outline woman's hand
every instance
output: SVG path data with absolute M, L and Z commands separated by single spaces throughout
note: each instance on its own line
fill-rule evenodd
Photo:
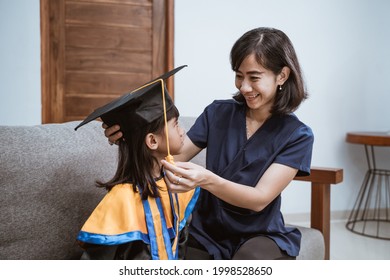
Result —
M 103 122 L 102 127 L 103 127 L 105 136 L 108 138 L 108 141 L 110 145 L 117 144 L 119 140 L 123 137 L 123 133 L 120 130 L 120 129 L 119 125 L 116 125 L 109 127 L 104 123 Z
M 168 187 L 171 191 L 177 193 L 190 191 L 198 186 L 203 186 L 207 183 L 207 179 L 211 172 L 201 166 L 190 162 L 175 162 L 175 164 L 171 164 L 165 160 L 161 160 L 163 165 L 165 173 L 165 180 Z

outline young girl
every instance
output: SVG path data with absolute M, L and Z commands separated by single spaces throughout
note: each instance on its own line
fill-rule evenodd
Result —
M 118 143 L 119 155 L 117 171 L 113 178 L 107 182 L 97 182 L 97 186 L 105 188 L 109 191 L 90 216 L 82 228 L 77 238 L 84 250 L 83 259 L 179 259 L 179 243 L 186 239 L 183 229 L 196 201 L 198 194 L 198 190 L 182 194 L 173 194 L 169 192 L 165 183 L 161 164 L 161 160 L 171 153 L 174 155 L 179 153 L 184 142 L 184 132 L 178 123 L 179 113 L 166 92 L 163 80 L 178 71 L 181 67 L 170 72 L 158 79 L 125 96 L 98 109 L 75 129 L 100 116 L 107 123 L 120 121 L 124 138 Z

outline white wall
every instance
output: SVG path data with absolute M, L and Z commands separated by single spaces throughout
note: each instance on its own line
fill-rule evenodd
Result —
M 357 195 L 366 166 L 362 147 L 345 143 L 345 132 L 359 130 L 390 130 L 390 85 L 388 81 L 390 60 L 388 53 L 390 49 L 390 16 L 390 2 L 379 0 L 282 0 L 276 1 L 254 0 L 203 0 L 191 1 L 175 0 L 175 65 L 189 64 L 188 68 L 180 72 L 175 79 L 175 101 L 184 116 L 196 116 L 201 113 L 204 107 L 215 99 L 227 99 L 234 93 L 234 73 L 230 70 L 229 59 L 230 48 L 238 37 L 248 30 L 260 26 L 271 26 L 283 30 L 293 42 L 301 62 L 305 76 L 310 97 L 297 111 L 297 115 L 312 128 L 315 134 L 313 166 L 344 167 L 344 183 L 332 187 L 332 211 L 350 210 Z M 39 26 L 39 0 L 18 0 L 12 1 L 0 0 L 0 60 L 0 124 L 13 125 L 24 125 L 39 124 L 41 120 Z M 283 196 L 285 213 L 309 212 L 309 188 L 294 185 L 285 190 Z M 381 149 L 380 162 L 389 166 L 390 149 Z
M 0 0 L 0 36 L 1 40 L 0 47 L 0 125 L 32 125 L 41 123 L 41 107 L 40 52 L 40 25 L 39 0 Z
M 175 100 L 183 115 L 197 116 L 211 100 L 229 98 L 234 91 L 234 73 L 230 70 L 229 59 L 230 49 L 237 38 L 248 30 L 260 26 L 270 26 L 283 30 L 293 42 L 301 62 L 305 76 L 310 97 L 297 111 L 297 115 L 312 128 L 315 134 L 313 166 L 344 167 L 344 183 L 332 187 L 331 210 L 351 209 L 366 168 L 362 147 L 345 143 L 345 132 L 357 130 L 390 130 L 390 86 L 388 82 L 390 59 L 390 33 L 387 27 L 390 26 L 390 2 L 378 0 L 330 0 L 313 1 L 309 0 L 282 0 L 276 1 L 254 0 L 199 0 L 197 1 L 176 1 L 175 8 L 175 65 L 188 64 L 188 68 L 179 73 L 175 78 Z M 309 187 L 288 187 L 283 196 L 285 212 L 292 213 L 307 212 L 309 208 Z M 389 158 L 389 152 L 382 149 L 383 157 Z

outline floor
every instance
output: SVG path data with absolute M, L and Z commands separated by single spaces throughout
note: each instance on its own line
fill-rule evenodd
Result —
M 331 221 L 330 259 L 333 260 L 390 260 L 390 240 L 385 240 L 377 239 L 360 235 L 347 230 L 345 226 L 346 221 L 344 220 Z
M 346 218 L 350 214 L 341 212 L 341 213 L 332 213 L 330 240 L 331 247 L 330 248 L 330 260 L 390 260 L 390 240 L 378 239 L 361 235 L 350 231 L 346 227 Z M 288 215 L 285 215 L 285 219 L 286 223 L 309 227 L 310 216 L 306 215 L 297 215 L 292 214 Z M 390 236 L 390 223 L 381 224 L 381 236 Z M 366 225 L 366 232 L 370 233 L 375 232 L 375 226 L 368 223 Z

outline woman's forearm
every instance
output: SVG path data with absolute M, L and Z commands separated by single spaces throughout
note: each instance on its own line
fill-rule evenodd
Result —
M 222 200 L 232 205 L 256 211 L 261 211 L 279 195 L 288 185 L 292 181 L 296 174 L 297 170 L 288 166 L 274 163 L 269 167 L 255 187 L 238 184 L 220 177 L 217 175 L 209 171 L 205 175 L 205 179 L 201 187 L 207 190 Z
M 270 201 L 267 200 L 267 198 L 260 188 L 259 189 L 252 187 L 232 182 L 216 175 L 210 171 L 208 182 L 200 186 L 204 189 L 207 190 L 220 199 L 232 205 L 243 208 L 249 209 L 255 211 L 260 211 L 266 207 Z

